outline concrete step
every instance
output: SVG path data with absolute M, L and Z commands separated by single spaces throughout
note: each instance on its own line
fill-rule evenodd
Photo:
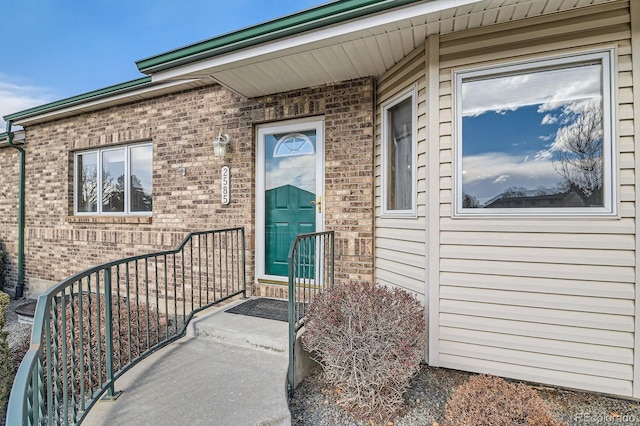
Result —
M 288 357 L 288 323 L 279 321 L 229 313 L 225 311 L 245 301 L 241 300 L 214 310 L 201 312 L 191 323 L 187 335 L 199 338 L 206 339 L 221 343 L 253 349 L 266 351 Z

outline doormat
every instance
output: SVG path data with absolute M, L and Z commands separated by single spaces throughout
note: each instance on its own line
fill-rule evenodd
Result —
M 256 298 L 244 302 L 226 310 L 225 312 L 274 320 L 288 322 L 288 301 L 265 298 Z

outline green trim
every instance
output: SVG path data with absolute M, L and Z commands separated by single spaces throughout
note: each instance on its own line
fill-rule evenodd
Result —
M 17 280 L 14 299 L 22 298 L 24 291 L 24 248 L 25 222 L 25 152 L 23 148 L 14 144 L 13 141 L 14 134 L 11 130 L 12 126 L 12 121 L 7 118 L 6 126 L 7 145 L 15 149 L 19 152 L 19 189 L 18 212 L 18 236 L 17 249 L 18 251 Z
M 340 0 L 250 27 L 148 58 L 137 61 L 136 65 L 141 72 L 148 74 L 193 62 L 265 43 L 312 30 L 417 2 L 422 0 Z
M 67 98 L 57 101 L 32 108 L 19 112 L 7 115 L 3 117 L 5 121 L 15 121 L 44 113 L 81 103 L 91 100 L 119 93 L 127 92 L 151 84 L 151 76 L 146 76 L 138 79 L 114 85 L 101 89 Z

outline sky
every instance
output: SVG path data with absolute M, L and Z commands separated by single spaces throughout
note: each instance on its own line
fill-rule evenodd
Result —
M 135 62 L 174 49 L 326 3 L 328 0 L 117 0 L 3 0 L 2 5 L 3 27 L 0 50 L 0 133 L 6 129 L 2 116 L 29 108 L 138 78 L 143 76 L 137 69 Z

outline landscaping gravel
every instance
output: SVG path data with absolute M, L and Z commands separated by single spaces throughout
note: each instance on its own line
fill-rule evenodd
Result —
M 546 404 L 549 410 L 554 416 L 572 426 L 619 426 L 640 425 L 640 402 L 608 397 L 591 393 L 573 391 L 551 387 L 533 385 Z M 449 396 L 457 386 L 465 382 L 472 374 L 423 365 L 418 373 L 412 380 L 410 388 L 405 395 L 406 410 L 390 424 L 397 426 L 430 426 L 436 424 L 443 426 L 445 405 Z M 294 398 L 289 402 L 293 426 L 343 425 L 348 426 L 370 426 L 374 424 L 369 421 L 359 422 L 335 404 L 333 398 L 333 389 L 323 381 L 323 373 L 318 369 L 315 373 L 305 379 L 295 391 Z
M 32 302 L 32 300 L 22 298 L 17 300 L 11 299 L 7 310 L 7 314 L 5 326 L 3 330 L 9 333 L 7 339 L 7 341 L 12 352 L 20 346 L 24 344 L 25 339 L 30 339 L 32 325 L 19 323 L 18 316 L 15 312 L 16 308 L 27 303 Z
M 14 362 L 15 371 L 19 365 L 20 361 L 28 349 L 32 327 L 28 324 L 21 324 L 18 320 L 18 316 L 15 311 L 17 307 L 32 301 L 28 299 L 22 299 L 14 300 L 12 297 L 7 308 L 5 325 L 3 331 L 8 332 L 7 340 Z M 0 416 L 0 425 L 5 425 L 5 419 Z

